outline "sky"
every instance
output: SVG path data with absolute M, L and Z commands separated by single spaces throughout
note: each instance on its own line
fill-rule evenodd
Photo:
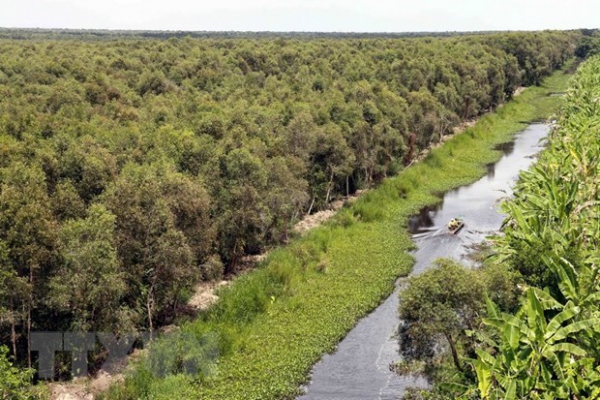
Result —
M 162 30 L 208 31 L 309 31 L 338 32 L 370 32 L 524 30 L 600 28 L 600 2 L 596 0 L 391 0 L 136 0 L 0 0 L 0 27 L 43 28 Z

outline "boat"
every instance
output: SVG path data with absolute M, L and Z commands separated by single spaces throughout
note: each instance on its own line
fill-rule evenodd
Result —
M 459 218 L 455 218 L 449 222 L 448 225 L 448 229 L 450 234 L 456 234 L 463 228 L 465 224 L 463 219 Z

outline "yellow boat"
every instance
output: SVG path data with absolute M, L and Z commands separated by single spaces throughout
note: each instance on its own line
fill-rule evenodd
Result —
M 465 224 L 463 220 L 459 218 L 455 218 L 448 223 L 448 229 L 450 234 L 455 234 L 461 229 L 462 229 Z

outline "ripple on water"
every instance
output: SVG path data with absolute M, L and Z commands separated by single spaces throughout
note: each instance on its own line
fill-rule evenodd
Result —
M 416 261 L 412 274 L 417 274 L 425 270 L 437 257 L 449 257 L 462 261 L 473 243 L 477 243 L 501 226 L 504 216 L 499 213 L 498 203 L 512 193 L 511 188 L 514 184 L 520 171 L 528 168 L 534 161 L 532 156 L 541 150 L 540 140 L 548 135 L 548 126 L 544 124 L 533 124 L 516 136 L 514 141 L 497 147 L 505 154 L 498 162 L 488 167 L 488 174 L 475 183 L 447 192 L 435 206 L 426 207 L 410 219 L 409 226 L 418 248 L 414 253 Z M 313 368 L 311 381 L 305 388 L 306 394 L 298 398 L 304 400 L 399 399 L 408 387 L 427 387 L 426 380 L 409 376 L 401 376 L 389 370 L 389 365 L 399 359 L 399 346 L 395 335 L 400 321 L 397 316 L 399 287 L 374 311 L 359 322 L 339 344 L 335 352 L 324 356 Z M 445 227 L 447 221 L 458 216 L 464 217 L 466 224 L 457 236 L 446 234 Z

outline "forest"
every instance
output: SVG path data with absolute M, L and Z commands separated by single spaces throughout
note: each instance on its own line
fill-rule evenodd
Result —
M 0 341 L 21 365 L 31 364 L 28 338 L 32 331 L 104 331 L 118 333 L 152 329 L 171 323 L 199 280 L 215 280 L 236 272 L 243 257 L 291 241 L 291 225 L 305 214 L 325 208 L 333 200 L 373 186 L 404 169 L 422 151 L 461 124 L 496 108 L 511 98 L 518 87 L 536 85 L 575 54 L 582 32 L 537 32 L 394 39 L 313 38 L 199 39 L 190 37 L 162 39 L 131 37 L 104 40 L 42 37 L 0 40 L 0 253 Z
M 404 300 L 399 314 L 406 319 L 404 330 L 404 351 L 410 361 L 402 364 L 401 369 L 426 371 L 437 382 L 433 391 L 410 391 L 404 399 L 596 399 L 600 394 L 599 353 L 600 327 L 598 274 L 599 266 L 600 223 L 597 216 L 600 211 L 598 136 L 599 122 L 596 102 L 600 77 L 600 58 L 594 57 L 583 64 L 572 81 L 558 121 L 549 138 L 547 148 L 532 169 L 522 173 L 513 198 L 502 205 L 507 215 L 504 225 L 504 234 L 495 239 L 492 247 L 485 250 L 486 257 L 483 268 L 470 270 L 448 260 L 440 260 L 435 268 L 411 280 L 406 291 L 400 296 Z M 431 347 L 441 339 L 451 351 L 434 354 Z

